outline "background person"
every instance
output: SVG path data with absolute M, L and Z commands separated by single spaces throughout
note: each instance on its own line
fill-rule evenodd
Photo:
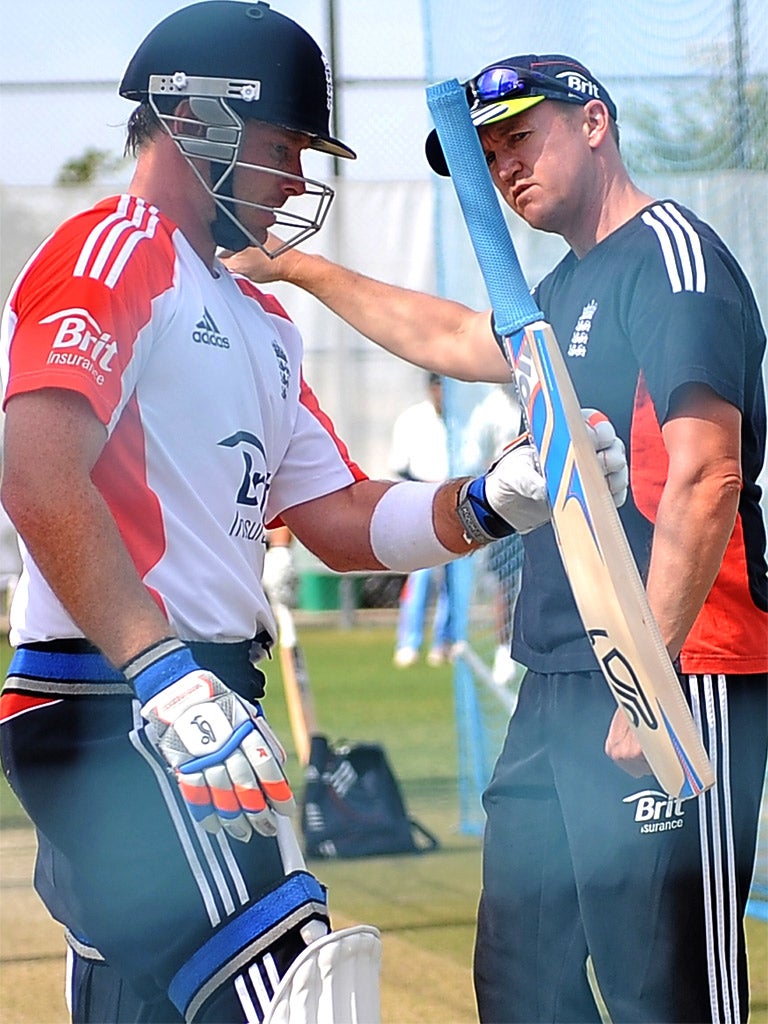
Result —
M 502 454 L 505 446 L 519 436 L 524 427 L 514 384 L 497 384 L 472 410 L 463 433 L 462 454 L 462 470 L 475 473 L 475 467 L 489 465 Z M 484 558 L 485 566 L 496 582 L 494 598 L 494 621 L 498 641 L 494 655 L 492 676 L 495 683 L 503 686 L 521 672 L 511 656 L 512 621 L 520 586 L 523 554 L 522 541 L 519 535 L 513 534 L 488 546 L 479 557 Z
M 600 1021 L 584 965 L 589 953 L 611 1019 L 625 1021 L 746 1021 L 749 1004 L 743 918 L 752 873 L 768 733 L 768 605 L 764 530 L 757 480 L 765 453 L 764 331 L 751 289 L 733 255 L 710 227 L 671 199 L 657 200 L 633 184 L 620 157 L 616 107 L 604 86 L 579 62 L 569 56 L 524 54 L 497 61 L 466 83 L 468 100 L 495 186 L 508 206 L 534 228 L 561 235 L 571 250 L 533 293 L 563 350 L 580 402 L 605 410 L 629 446 L 631 496 L 620 514 L 656 619 L 717 771 L 717 787 L 696 802 L 676 803 L 655 788 L 636 740 L 598 671 L 548 527 L 524 538 L 525 559 L 513 630 L 513 657 L 528 668 L 493 779 L 486 791 L 483 881 L 475 956 L 475 984 L 483 1021 Z M 250 251 L 234 263 L 260 280 L 284 279 L 307 289 L 366 336 L 411 362 L 463 380 L 506 381 L 509 372 L 493 338 L 488 312 L 387 285 L 299 251 L 268 264 Z M 427 139 L 427 156 L 434 171 L 448 173 L 435 132 Z
M 446 429 L 443 413 L 443 388 L 439 374 L 429 374 L 427 381 L 427 398 L 407 408 L 396 418 L 393 428 L 390 461 L 392 471 L 401 480 L 437 481 L 448 476 L 448 454 Z M 447 567 L 438 566 L 418 570 L 407 577 L 400 598 L 396 645 L 393 662 L 399 668 L 409 667 L 417 662 L 423 641 L 428 611 L 434 602 L 431 643 L 426 660 L 429 665 L 438 666 L 448 660 L 453 639 L 451 635 Z

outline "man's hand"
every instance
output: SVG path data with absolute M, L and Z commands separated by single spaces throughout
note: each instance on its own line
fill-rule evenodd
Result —
M 286 755 L 265 720 L 260 706 L 248 703 L 213 674 L 197 666 L 188 647 L 175 638 L 161 641 L 129 662 L 122 670 L 142 703 L 141 714 L 147 721 L 146 732 L 172 769 L 192 816 L 207 830 L 215 833 L 223 827 L 235 840 L 248 841 L 254 830 L 269 837 L 276 833 L 273 812 L 290 816 L 296 805 L 282 766 Z
M 614 714 L 605 743 L 605 754 L 632 777 L 638 778 L 652 773 L 636 737 L 629 724 L 626 714 L 620 707 Z
M 290 280 L 290 269 L 301 257 L 301 253 L 294 250 L 289 250 L 277 257 L 271 257 L 257 247 L 248 247 L 236 253 L 224 252 L 220 253 L 220 257 L 229 270 L 243 275 L 256 283 L 268 283 L 276 281 Z M 283 244 L 281 240 L 269 232 L 265 244 L 266 250 L 275 250 Z
M 534 449 L 526 432 L 508 445 L 501 456 L 484 475 L 464 484 L 460 492 L 458 512 L 470 540 L 485 543 L 516 532 L 525 534 L 548 522 L 551 516 L 544 480 L 537 467 Z M 621 506 L 627 498 L 628 474 L 624 444 L 617 436 L 611 423 L 603 414 L 591 409 L 583 409 L 582 413 L 603 473 L 617 507 Z

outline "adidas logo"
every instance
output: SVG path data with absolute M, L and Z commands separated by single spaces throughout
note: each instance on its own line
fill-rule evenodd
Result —
M 204 306 L 204 313 L 203 317 L 196 325 L 195 329 L 192 334 L 193 339 L 196 343 L 208 345 L 224 349 L 228 349 L 230 346 L 228 337 L 221 334 L 213 318 Z

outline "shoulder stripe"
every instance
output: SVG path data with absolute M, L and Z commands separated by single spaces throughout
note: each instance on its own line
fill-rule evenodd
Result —
M 700 239 L 693 227 L 672 203 L 656 204 L 642 214 L 642 221 L 655 232 L 658 241 L 673 294 L 683 291 L 703 293 L 706 289 L 706 271 Z
M 129 237 L 124 240 L 122 247 L 115 260 L 110 271 L 105 279 L 105 283 L 109 288 L 113 288 L 120 276 L 134 249 L 143 238 L 152 238 L 155 233 L 159 219 L 157 211 L 150 213 L 145 227 L 140 231 L 133 231 Z
M 673 203 L 665 203 L 664 207 L 668 214 L 678 222 L 688 237 L 691 252 L 694 263 L 696 291 L 703 293 L 706 289 L 706 268 L 699 234 Z
M 142 239 L 154 237 L 159 218 L 157 208 L 148 205 L 139 197 L 121 196 L 117 211 L 104 218 L 91 232 L 80 253 L 73 272 L 74 277 L 89 277 L 95 280 L 102 280 L 107 287 L 114 288 L 133 250 Z

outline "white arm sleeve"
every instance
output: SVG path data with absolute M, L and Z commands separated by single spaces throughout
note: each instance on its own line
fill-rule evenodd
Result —
M 443 564 L 460 556 L 444 546 L 438 539 L 433 526 L 433 504 L 435 493 L 442 484 L 405 481 L 390 487 L 378 501 L 372 513 L 369 530 L 370 543 L 375 557 L 387 568 L 398 572 L 409 573 L 417 569 Z

